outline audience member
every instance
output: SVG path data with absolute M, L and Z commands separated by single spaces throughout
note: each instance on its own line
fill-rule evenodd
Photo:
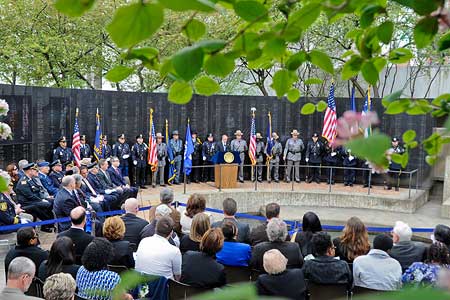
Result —
M 184 213 L 182 215 L 180 221 L 181 228 L 182 234 L 189 234 L 192 223 L 193 218 L 196 214 L 200 213 L 204 213 L 206 208 L 206 200 L 204 196 L 199 194 L 192 194 L 189 198 L 186 205 L 186 209 Z
M 124 208 L 126 213 L 121 217 L 125 224 L 125 231 L 124 240 L 128 241 L 133 244 L 137 247 L 141 239 L 140 237 L 140 233 L 145 226 L 149 224 L 146 220 L 137 216 L 139 209 L 139 204 L 137 198 L 130 198 L 125 201 Z
M 177 234 L 177 235 L 181 236 L 181 223 L 180 225 L 181 214 L 177 209 L 172 206 L 172 204 L 174 200 L 174 193 L 172 189 L 170 188 L 163 188 L 160 192 L 160 204 L 152 207 L 149 211 L 149 220 L 150 222 L 155 219 L 155 216 L 156 208 L 158 205 L 162 205 L 164 204 L 168 206 L 172 209 L 170 216 L 174 222 L 175 225 L 174 230 Z
M 59 189 L 61 184 L 61 181 L 64 176 L 64 174 L 61 162 L 59 161 L 61 160 L 54 160 L 50 165 L 51 171 L 49 175 L 50 179 L 53 181 L 53 185 Z
M 213 229 L 209 229 L 204 235 L 200 243 L 200 251 L 188 251 L 183 255 L 182 272 L 181 282 L 197 287 L 206 288 L 211 288 L 220 287 L 226 284 L 226 276 L 224 270 L 224 266 L 215 261 L 215 254 L 220 251 L 224 242 L 224 237 L 221 230 L 217 228 Z
M 266 222 L 260 225 L 253 228 L 249 236 L 250 244 L 250 245 L 254 246 L 262 242 L 268 241 L 267 232 L 266 234 L 267 223 L 273 218 L 279 218 L 280 212 L 280 206 L 276 203 L 268 203 L 265 208 Z M 286 240 L 290 240 L 289 236 Z
M 336 255 L 342 260 L 352 263 L 355 258 L 361 255 L 364 255 L 368 253 L 370 249 L 370 244 L 367 230 L 363 222 L 359 218 L 355 217 L 351 217 L 347 222 L 344 228 L 341 236 L 333 240 L 333 242 L 336 247 Z
M 194 216 L 192 223 L 191 228 L 189 235 L 185 235 L 181 238 L 180 245 L 180 250 L 182 254 L 188 251 L 199 251 L 200 247 L 200 243 L 204 234 L 210 229 L 210 217 L 204 213 L 199 213 Z
M 435 227 L 432 237 L 432 240 L 440 242 L 446 245 L 450 252 L 450 227 L 440 224 Z
M 119 167 L 120 163 L 120 162 L 119 158 L 112 156 L 110 160 L 111 164 L 107 171 L 108 171 L 111 180 L 114 185 L 122 188 L 123 192 L 129 197 L 135 198 L 137 197 L 138 189 L 135 187 L 131 187 L 127 182 L 120 171 Z
M 277 218 L 272 218 L 267 225 L 266 231 L 268 236 L 269 241 L 260 243 L 253 248 L 251 260 L 251 266 L 255 269 L 264 272 L 263 263 L 263 256 L 265 252 L 271 249 L 277 249 L 288 259 L 287 268 L 298 268 L 302 267 L 304 261 L 298 244 L 286 241 L 287 233 L 287 228 L 286 223 L 281 220 Z
M 329 234 L 325 232 L 319 232 L 314 234 L 311 241 L 315 255 L 315 258 L 306 261 L 303 267 L 303 271 L 305 279 L 318 284 L 346 284 L 351 286 L 352 280 L 352 275 L 348 264 L 344 261 L 335 258 L 335 247 L 332 242 Z
M 402 277 L 403 284 L 428 285 L 435 285 L 437 281 L 437 277 L 439 272 L 442 268 L 448 269 L 450 264 L 449 253 L 448 249 L 446 245 L 440 242 L 434 242 L 429 248 L 427 252 L 427 257 L 425 262 L 416 262 L 411 265 L 405 272 Z
M 0 170 L 0 176 L 7 179 L 8 186 L 6 190 L 0 193 L 0 226 L 13 225 L 18 224 L 22 224 L 30 222 L 33 220 L 33 216 L 25 213 L 20 204 L 16 204 L 13 199 L 14 194 L 13 187 L 13 183 L 11 179 L 7 173 Z M 5 234 L 14 232 L 17 230 L 4 230 L 0 233 Z
M 162 218 L 163 217 L 167 217 L 171 218 L 170 215 L 172 211 L 170 207 L 166 205 L 159 205 L 156 209 L 155 214 L 155 218 L 149 224 L 144 227 L 140 233 L 140 238 L 141 240 L 147 237 L 151 237 L 155 234 L 158 220 Z M 179 247 L 180 243 L 180 241 L 177 235 L 174 231 L 171 235 L 169 239 L 168 238 L 169 243 L 177 247 Z
M 224 217 L 222 221 L 219 221 L 212 224 L 212 228 L 218 227 L 222 227 L 223 222 L 228 221 L 233 222 L 236 226 L 238 230 L 238 234 L 237 241 L 243 243 L 249 243 L 249 235 L 250 231 L 248 223 L 239 222 L 235 217 L 237 210 L 237 204 L 235 200 L 231 198 L 226 198 L 223 202 L 223 211 Z
M 251 249 L 250 245 L 243 243 L 237 242 L 237 238 L 240 230 L 236 227 L 235 223 L 229 220 L 225 220 L 222 224 L 221 228 L 225 239 L 224 244 L 222 250 L 217 253 L 217 261 L 223 265 L 232 266 L 248 266 L 251 256 Z
M 313 212 L 308 212 L 303 215 L 302 224 L 302 231 L 297 232 L 293 235 L 292 240 L 296 242 L 299 246 L 304 257 L 308 255 L 314 255 L 313 250 L 312 244 L 311 240 L 314 234 L 322 231 L 321 223 L 319 217 Z
M 75 279 L 80 265 L 75 264 L 75 250 L 74 245 L 72 240 L 68 237 L 63 236 L 56 239 L 53 243 L 51 247 L 48 259 L 42 262 L 38 270 L 38 275 L 37 277 L 44 281 L 50 276 L 54 274 L 61 273 L 67 273 L 71 275 Z
M 413 262 L 420 262 L 424 261 L 426 254 L 426 248 L 424 244 L 417 242 L 416 243 L 411 241 L 412 237 L 412 231 L 408 224 L 397 220 L 393 229 L 392 233 L 394 246 L 392 248 L 389 253 L 391 257 L 395 259 L 399 262 L 402 267 L 403 273 Z
M 387 291 L 397 290 L 401 288 L 401 283 L 402 271 L 400 263 L 396 260 L 388 255 L 388 252 L 393 248 L 393 240 L 387 235 L 382 234 L 376 236 L 373 242 L 373 249 L 371 249 L 367 255 L 358 256 L 353 263 L 353 273 L 354 285 L 374 290 Z
M 25 295 L 24 293 L 27 292 L 34 278 L 36 269 L 33 261 L 26 257 L 15 257 L 11 262 L 8 267 L 7 271 L 7 282 L 5 287 L 0 294 L 0 299 L 5 300 L 38 300 L 42 298 L 33 297 Z
M 78 295 L 84 298 L 94 300 L 112 300 L 112 291 L 120 281 L 120 277 L 117 273 L 107 270 L 107 264 L 114 254 L 114 249 L 112 244 L 104 238 L 95 238 L 86 248 L 82 257 L 82 265 L 79 269 L 76 278 L 76 282 L 78 289 Z
M 59 273 L 51 276 L 47 278 L 43 287 L 43 293 L 46 300 L 73 300 L 75 295 L 76 287 L 76 283 L 74 279 L 70 274 L 63 273 Z
M 6 166 L 6 171 L 9 175 L 11 179 L 11 182 L 13 186 L 13 189 L 15 192 L 16 186 L 21 176 L 20 174 L 19 176 L 19 170 L 16 164 L 15 163 L 11 163 Z
M 158 220 L 156 227 L 156 232 L 153 236 L 142 239 L 136 254 L 136 269 L 137 271 L 159 276 L 163 276 L 167 278 L 174 278 L 179 281 L 181 273 L 181 252 L 177 247 L 170 244 L 168 240 L 172 235 L 174 226 L 174 222 L 170 217 L 166 216 Z
M 306 285 L 303 273 L 300 269 L 286 269 L 288 260 L 278 249 L 272 249 L 264 253 L 263 260 L 264 269 L 267 274 L 261 274 L 257 279 L 256 284 L 258 295 L 263 296 L 269 296 L 285 298 L 289 299 L 302 300 L 306 298 Z
M 88 245 L 94 238 L 93 236 L 85 232 L 84 229 L 86 222 L 86 210 L 80 206 L 73 209 L 70 213 L 70 217 L 72 226 L 67 230 L 60 233 L 57 237 L 61 237 L 65 236 L 71 238 L 74 244 L 75 250 L 75 256 L 76 254 L 75 260 L 77 264 L 80 264 L 83 253 Z
M 61 188 L 56 194 L 53 206 L 53 210 L 57 218 L 62 218 L 69 217 L 71 210 L 79 206 L 82 206 L 82 203 L 75 197 L 74 192 L 75 188 L 76 188 L 75 184 L 75 180 L 73 176 L 64 176 L 61 183 Z M 71 226 L 70 222 L 61 222 L 57 224 L 59 232 L 66 230 Z
M 17 244 L 14 249 L 9 250 L 5 258 L 5 272 L 7 272 L 9 265 L 14 258 L 21 256 L 26 257 L 30 259 L 35 265 L 35 270 L 39 267 L 42 262 L 48 258 L 48 252 L 44 250 L 39 247 L 39 240 L 38 235 L 33 227 L 21 227 L 17 232 Z
M 53 183 L 52 179 L 48 176 L 50 171 L 49 163 L 45 161 L 41 161 L 37 163 L 37 165 L 39 169 L 38 176 L 42 184 L 47 191 L 51 196 L 55 196 L 58 191 L 58 187 L 56 187 Z
M 135 262 L 133 256 L 133 251 L 131 248 L 129 241 L 123 240 L 125 232 L 125 225 L 122 219 L 118 216 L 114 216 L 106 219 L 106 220 L 103 226 L 103 236 L 111 242 L 113 246 L 114 250 L 114 255 L 109 263 L 113 265 L 122 265 L 128 268 L 134 268 Z

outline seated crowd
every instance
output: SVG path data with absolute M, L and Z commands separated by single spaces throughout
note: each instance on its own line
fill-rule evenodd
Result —
M 204 290 L 223 287 L 233 281 L 227 276 L 230 269 L 237 268 L 252 270 L 251 276 L 259 295 L 284 297 L 290 299 L 306 299 L 312 285 L 341 285 L 349 290 L 357 287 L 377 291 L 395 291 L 407 285 L 424 286 L 449 286 L 448 274 L 449 266 L 450 228 L 444 225 L 436 226 L 430 246 L 412 241 L 412 230 L 405 222 L 396 222 L 391 234 L 379 234 L 370 243 L 367 228 L 359 218 L 353 217 L 347 221 L 341 234 L 335 240 L 323 230 L 318 215 L 308 211 L 303 217 L 302 229 L 289 234 L 287 225 L 280 217 L 280 206 L 274 202 L 266 205 L 266 222 L 253 228 L 235 217 L 238 203 L 229 197 L 223 201 L 224 218 L 212 223 L 213 216 L 206 212 L 206 200 L 202 195 L 194 194 L 189 197 L 184 212 L 171 205 L 174 199 L 173 190 L 166 188 L 161 190 L 160 204 L 151 208 L 149 221 L 138 216 L 139 206 L 136 198 L 129 198 L 124 202 L 125 215 L 105 218 L 95 238 L 92 233 L 86 233 L 87 209 L 81 204 L 70 208 L 66 202 L 73 202 L 76 179 L 67 175 L 62 180 L 66 200 L 59 207 L 70 217 L 71 223 L 59 234 L 48 252 L 39 247 L 39 236 L 33 227 L 22 227 L 17 232 L 17 246 L 9 251 L 5 259 L 7 286 L 0 294 L 0 299 L 38 299 L 25 295 L 35 277 L 44 283 L 43 292 L 45 299 L 72 300 L 75 294 L 84 299 L 101 300 L 112 299 L 113 290 L 121 282 L 121 271 L 117 268 L 132 269 L 142 274 L 157 276 L 157 280 L 147 285 L 146 298 L 159 299 L 156 295 L 168 294 L 168 283 L 173 280 Z M 136 290 L 122 292 L 122 299 L 137 299 Z

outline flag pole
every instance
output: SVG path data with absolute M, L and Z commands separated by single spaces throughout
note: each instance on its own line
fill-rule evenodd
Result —
M 254 178 L 254 174 L 255 172 L 254 168 L 256 164 L 255 158 L 256 160 L 256 157 L 254 157 L 254 161 L 251 161 L 252 166 L 251 169 L 251 176 L 252 180 Z M 252 119 L 256 118 L 255 117 L 256 108 L 254 107 L 252 107 L 251 110 Z M 250 138 L 252 138 L 252 133 L 253 135 L 252 129 L 251 127 L 250 130 Z M 257 179 L 255 177 L 255 183 Z M 242 163 L 244 163 L 243 161 Z M 255 163 L 254 162 L 255 160 Z
M 270 167 L 270 162 L 272 158 L 272 153 L 265 153 L 267 154 L 266 161 L 267 172 L 266 173 L 267 181 L 269 182 L 271 176 Z M 268 131 L 269 136 L 267 138 L 267 142 L 266 149 L 268 149 L 268 143 L 271 142 L 272 136 L 271 138 L 272 130 L 272 124 L 271 117 L 271 113 L 269 110 L 268 114 L 269 124 L 269 133 Z M 272 150 L 269 151 L 272 152 Z

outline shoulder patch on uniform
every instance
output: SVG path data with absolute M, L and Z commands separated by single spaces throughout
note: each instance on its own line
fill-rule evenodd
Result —
M 22 185 L 26 185 L 27 183 L 27 181 L 26 180 L 22 180 L 21 183 Z
M 5 202 L 1 202 L 0 205 L 0 210 L 2 211 L 6 211 L 7 209 L 7 203 Z

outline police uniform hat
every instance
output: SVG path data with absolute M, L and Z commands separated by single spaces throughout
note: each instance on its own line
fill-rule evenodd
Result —
M 291 133 L 291 135 L 296 136 L 300 135 L 299 134 L 298 130 L 294 129 Z
M 61 136 L 58 140 L 58 142 L 66 142 L 67 141 L 65 136 Z
M 192 135 L 195 135 L 193 134 L 198 135 L 198 132 L 194 130 L 194 131 L 191 132 Z
M 214 137 L 213 133 L 208 133 L 207 138 L 212 137 Z
M 81 135 L 80 138 L 80 140 L 86 140 L 86 135 Z
M 101 138 L 101 140 L 107 140 L 107 136 L 106 135 L 102 135 Z
M 399 142 L 399 139 L 397 137 L 393 137 L 392 140 L 392 142 Z
M 256 138 L 258 139 L 262 139 L 263 138 L 261 134 L 262 133 L 256 133 Z
M 313 137 L 317 137 L 318 139 L 319 136 L 317 132 L 314 132 L 312 136 Z
M 172 135 L 179 135 L 179 134 L 178 130 L 174 130 L 172 133 Z
M 236 136 L 242 136 L 243 134 L 241 130 L 235 130 L 237 131 L 233 134 Z
M 92 161 L 91 162 L 91 158 L 84 158 L 80 161 L 80 165 L 82 165 L 86 166 L 90 165 Z
M 36 164 L 32 162 L 33 163 L 30 163 L 24 166 L 23 169 L 25 171 L 32 169 L 35 169 L 36 171 Z
M 125 135 L 123 133 L 119 135 L 118 134 L 117 139 L 124 138 L 125 138 Z
M 51 164 L 50 163 L 46 161 L 44 161 L 37 163 L 37 166 L 40 167 L 47 167 Z
M 62 165 L 60 161 L 61 160 L 57 160 L 53 161 L 51 164 L 50 162 L 50 167 L 52 167 L 58 165 Z
M 142 138 L 143 140 L 143 135 L 142 134 L 138 134 L 136 137 L 136 139 Z
M 162 139 L 163 138 L 162 133 L 156 133 L 156 137 L 157 139 L 160 138 Z
M 95 163 L 92 163 L 88 165 L 87 166 L 87 167 L 89 170 L 95 167 L 97 167 L 97 162 L 93 162 Z

